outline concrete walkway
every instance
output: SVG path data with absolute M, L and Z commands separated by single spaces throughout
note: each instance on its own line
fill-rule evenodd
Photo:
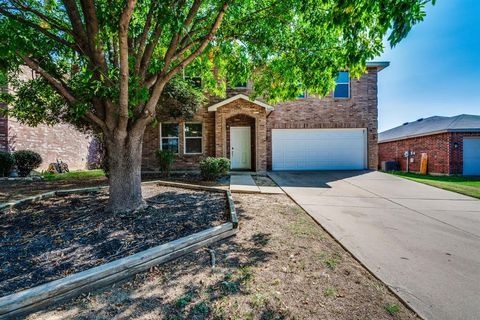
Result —
M 269 174 L 276 183 L 377 276 L 394 290 L 421 316 L 427 319 L 480 319 L 480 200 L 425 185 L 379 172 L 322 172 L 280 173 L 276 172 Z
M 234 175 L 230 175 L 230 192 L 252 193 L 260 193 L 260 189 L 259 188 L 255 183 L 251 175 L 249 174 L 238 174 Z

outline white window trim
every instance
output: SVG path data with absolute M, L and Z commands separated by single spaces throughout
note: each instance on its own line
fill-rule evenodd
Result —
M 348 71 L 341 71 L 338 73 L 343 72 L 347 72 L 348 74 L 348 82 L 336 82 L 336 84 L 332 94 L 334 99 L 340 99 L 338 100 L 345 99 L 351 99 L 351 83 L 350 72 Z M 348 86 L 348 97 L 335 97 L 335 89 L 338 84 L 347 84 Z
M 163 150 L 163 146 L 162 141 L 164 139 L 177 139 L 178 142 L 177 143 L 178 151 L 174 153 L 177 154 L 179 154 L 180 148 L 179 149 L 179 145 L 180 139 L 179 141 L 180 135 L 180 131 L 178 132 L 178 136 L 176 137 L 163 137 L 162 134 L 162 125 L 165 124 L 177 124 L 180 130 L 180 124 L 177 122 L 161 122 L 159 126 L 159 134 L 160 138 L 159 142 L 160 146 L 160 150 Z
M 203 123 L 201 122 L 185 122 L 183 126 L 184 140 L 184 150 L 183 150 L 185 155 L 199 155 L 203 154 L 204 147 L 203 144 Z M 186 152 L 186 140 L 189 139 L 201 139 L 201 151 L 200 153 L 194 152 L 196 153 L 190 153 Z M 194 137 L 187 137 L 186 134 L 185 126 L 189 124 L 200 124 L 202 129 L 202 136 Z

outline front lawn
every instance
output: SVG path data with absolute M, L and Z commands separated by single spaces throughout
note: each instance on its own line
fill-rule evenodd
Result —
M 233 237 L 198 250 L 185 256 L 140 274 L 131 279 L 85 295 L 68 302 L 31 315 L 28 319 L 167 319 L 332 319 L 340 320 L 361 319 L 416 319 L 415 315 L 410 311 L 377 280 L 286 195 L 233 194 L 239 218 L 239 232 Z
M 411 180 L 429 185 L 451 191 L 477 198 L 480 198 L 480 178 L 467 177 L 461 176 L 442 176 L 422 175 L 414 173 L 409 173 L 397 171 L 392 172 L 386 172 Z
M 73 179 L 87 179 L 91 178 L 104 177 L 105 175 L 104 171 L 100 169 L 96 169 L 98 170 L 80 170 L 68 172 L 67 173 L 55 174 L 46 172 L 42 174 L 43 178 L 47 181 L 55 181 Z

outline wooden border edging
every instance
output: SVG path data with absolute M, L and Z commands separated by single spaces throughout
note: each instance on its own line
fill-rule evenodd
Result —
M 172 260 L 210 244 L 233 235 L 238 231 L 238 220 L 232 196 L 229 190 L 212 187 L 208 187 L 165 181 L 149 181 L 141 184 L 154 184 L 175 187 L 225 193 L 227 200 L 227 208 L 229 215 L 229 222 L 175 240 L 99 266 L 76 273 L 63 278 L 8 295 L 0 298 L 0 318 L 13 318 L 28 314 L 50 305 L 78 296 L 82 293 L 103 287 L 131 276 L 137 273 L 149 270 L 153 266 Z M 74 193 L 95 192 L 108 187 L 100 187 L 52 191 L 8 203 L 0 204 L 0 211 L 9 208 L 59 195 L 65 195 Z

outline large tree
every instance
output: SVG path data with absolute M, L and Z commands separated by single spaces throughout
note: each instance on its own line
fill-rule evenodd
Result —
M 154 121 L 159 100 L 168 83 L 182 75 L 202 77 L 203 92 L 221 95 L 227 84 L 253 80 L 254 95 L 260 95 L 270 101 L 288 100 L 306 90 L 323 96 L 331 90 L 337 70 L 346 69 L 358 76 L 364 71 L 366 61 L 380 54 L 383 49 L 382 41 L 387 33 L 390 44 L 395 45 L 408 34 L 412 26 L 423 19 L 425 7 L 429 0 L 0 0 L 0 63 L 20 92 L 30 89 L 30 94 L 18 95 L 24 98 L 12 100 L 14 116 L 29 123 L 68 121 L 102 133 L 107 150 L 110 172 L 110 209 L 118 212 L 138 209 L 144 205 L 141 192 L 140 177 L 143 135 L 146 127 Z M 26 84 L 14 80 L 21 65 L 27 65 L 41 77 Z

